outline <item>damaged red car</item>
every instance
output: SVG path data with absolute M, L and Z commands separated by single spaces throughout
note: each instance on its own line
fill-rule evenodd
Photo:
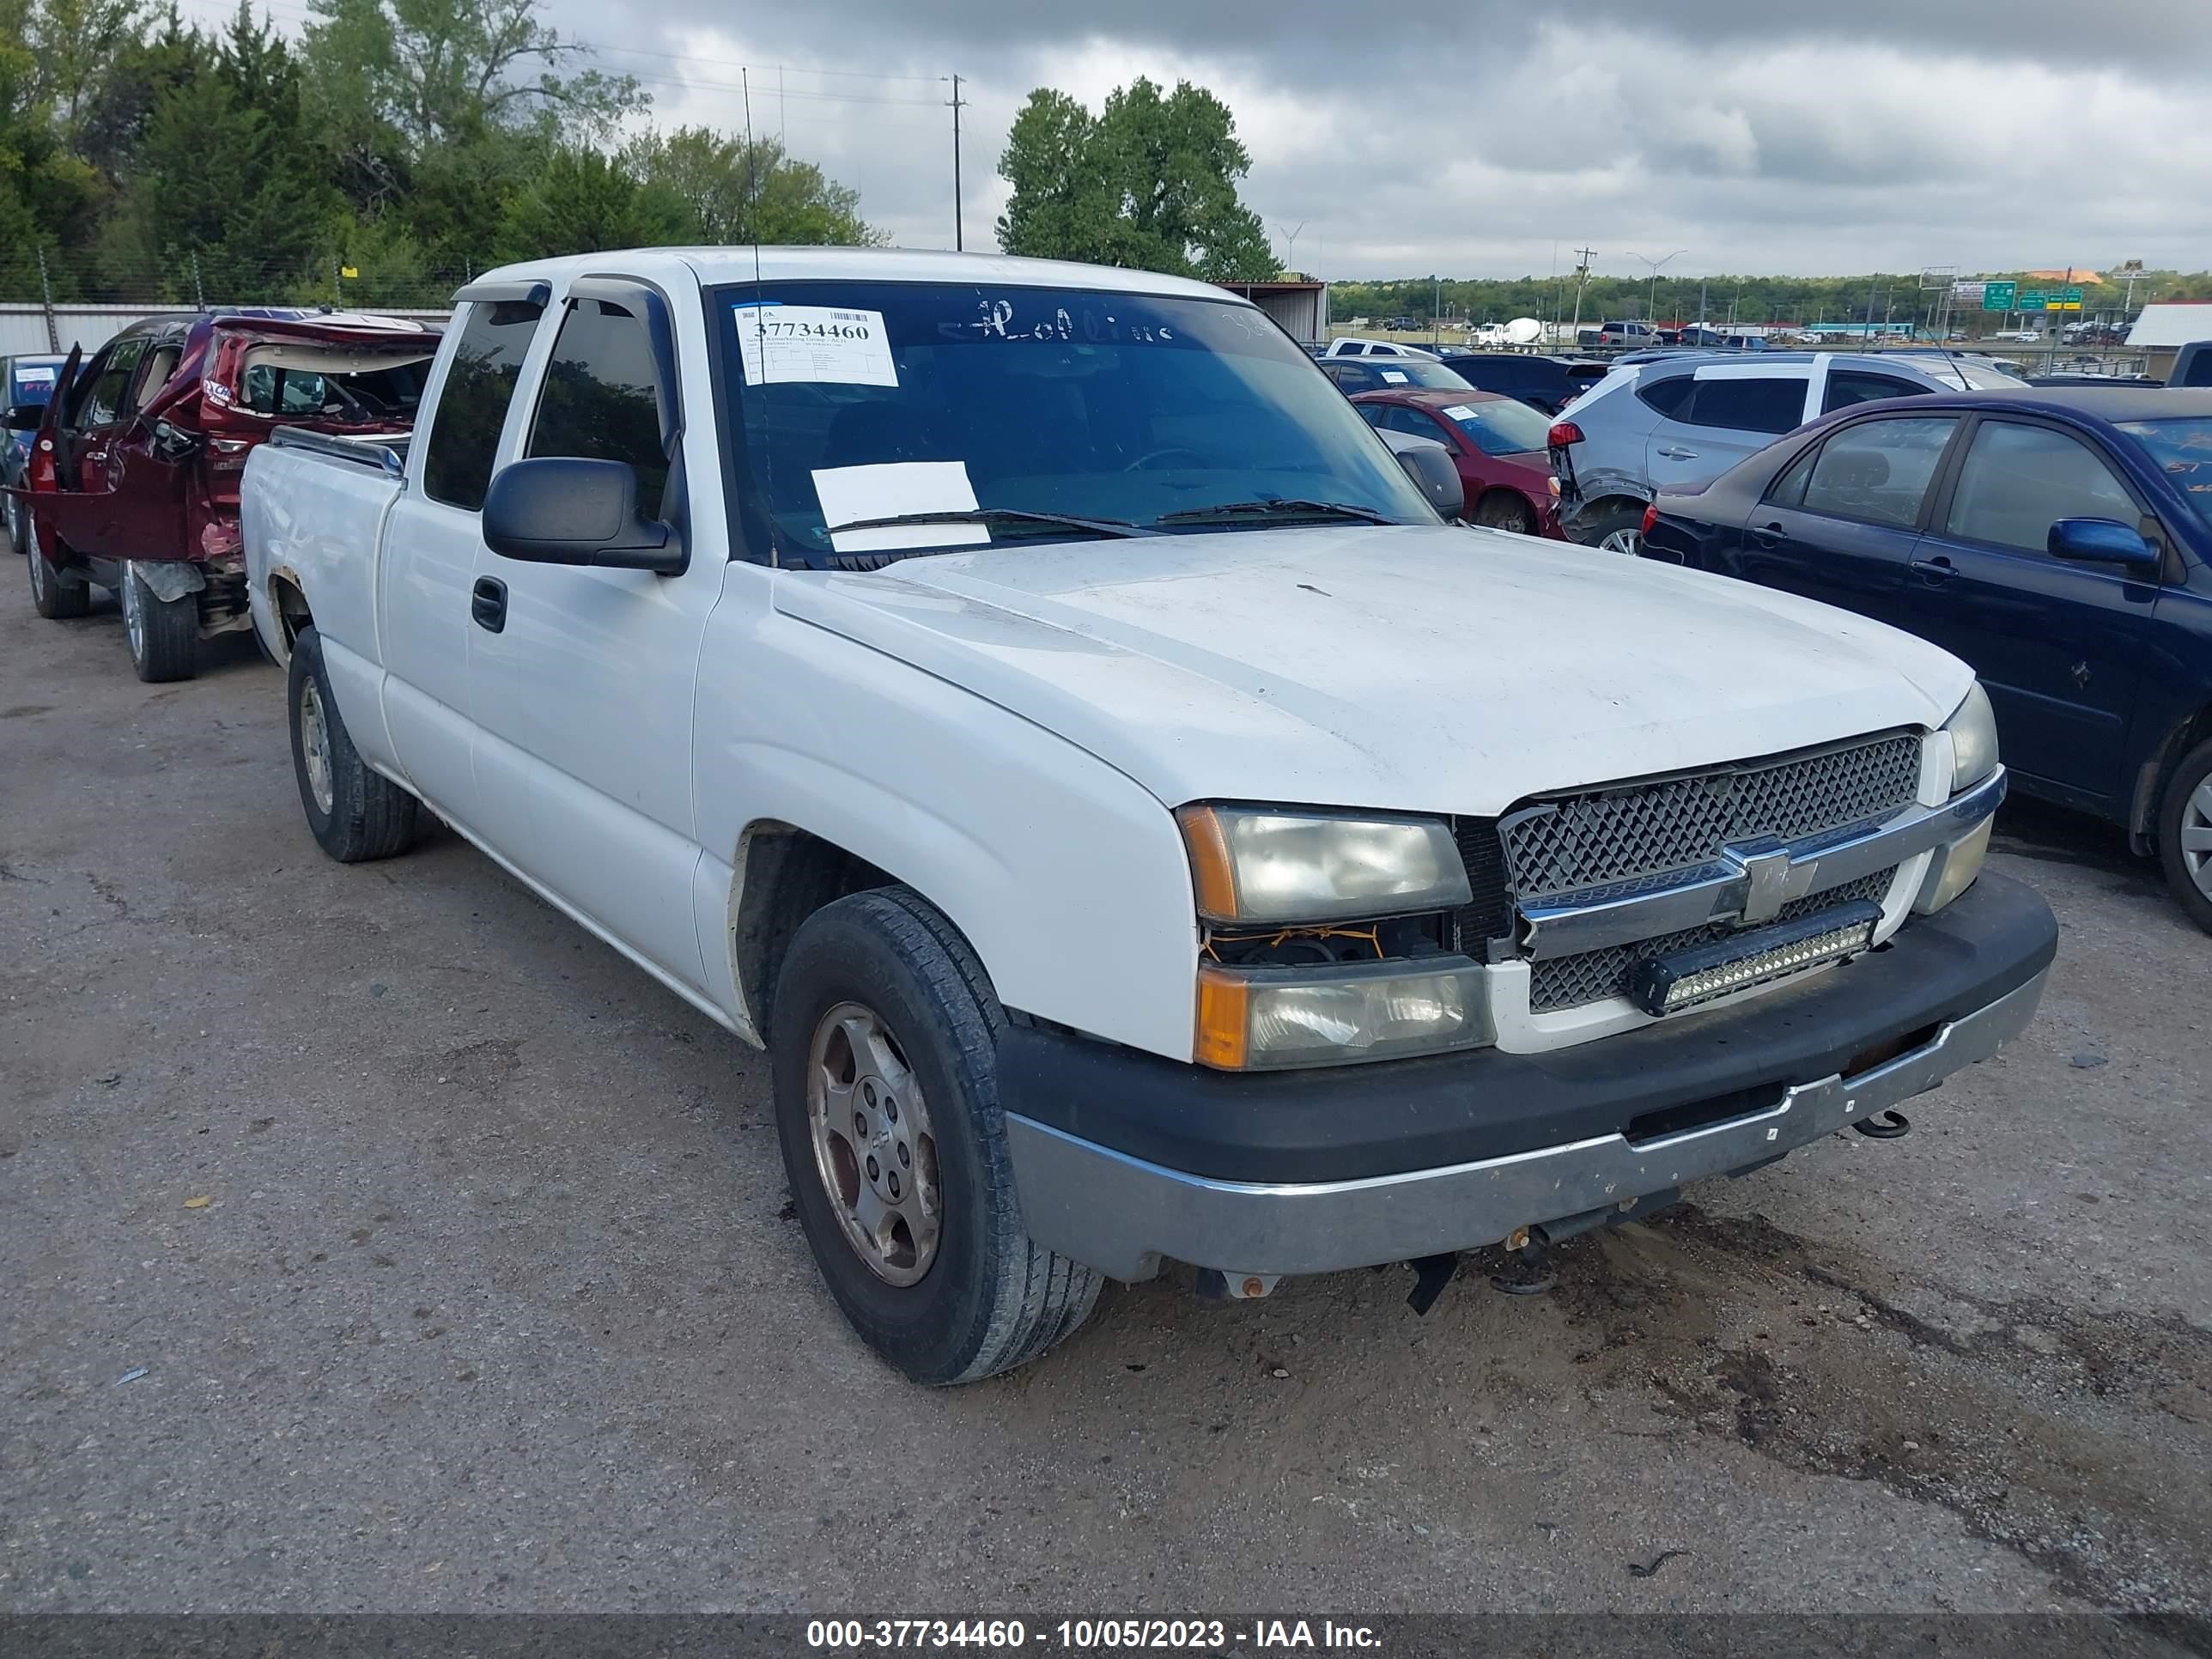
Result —
M 35 609 L 52 619 L 85 615 L 95 585 L 118 593 L 133 665 L 143 681 L 182 680 L 195 673 L 200 640 L 249 627 L 239 517 L 239 487 L 248 453 L 277 427 L 303 428 L 337 439 L 387 440 L 410 430 L 439 332 L 406 319 L 301 310 L 239 310 L 146 319 L 121 331 L 87 359 L 72 352 L 46 404 L 9 409 L 9 426 L 36 433 L 20 493 L 33 522 L 27 563 Z

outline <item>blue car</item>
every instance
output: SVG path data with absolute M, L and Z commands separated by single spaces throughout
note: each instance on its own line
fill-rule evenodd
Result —
M 2015 787 L 2124 826 L 2138 854 L 2156 854 L 2183 908 L 2212 932 L 2212 392 L 2151 388 L 2021 388 L 1862 403 L 1793 432 L 1697 491 L 1662 491 L 1644 515 L 1642 555 L 1790 591 L 1883 621 L 1947 647 L 1978 670 L 1996 713 L 2002 750 Z
M 65 359 L 57 356 L 20 356 L 0 358 L 0 404 L 9 408 L 28 406 L 42 407 L 50 399 Z M 0 433 L 0 489 L 21 483 L 27 461 L 32 433 L 10 429 Z M 28 545 L 28 519 L 17 498 L 9 495 L 7 499 L 8 530 L 11 546 L 20 556 Z

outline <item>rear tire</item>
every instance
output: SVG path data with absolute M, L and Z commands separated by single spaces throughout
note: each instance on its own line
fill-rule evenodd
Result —
M 88 614 L 91 602 L 90 586 L 81 580 L 67 581 L 38 547 L 34 536 L 28 549 L 28 573 L 34 610 L 42 617 L 58 620 L 78 619 Z
M 1038 1246 L 1026 1234 L 1019 1211 L 996 1087 L 996 1046 L 1006 1018 L 975 957 L 951 922 L 910 890 L 891 886 L 846 896 L 812 914 L 793 936 L 772 999 L 769 1042 L 778 1132 L 799 1220 L 831 1295 L 860 1337 L 912 1380 L 935 1387 L 974 1382 L 1027 1362 L 1069 1334 L 1092 1312 L 1103 1280 L 1095 1271 Z
M 1640 533 L 1644 508 L 1640 504 L 1614 511 L 1578 529 L 1575 540 L 1601 550 L 1634 556 L 1640 551 Z
M 312 628 L 302 630 L 295 640 L 289 664 L 288 690 L 292 751 L 303 808 L 315 841 L 330 857 L 342 864 L 381 859 L 403 852 L 414 839 L 420 810 L 416 798 L 368 766 L 349 738 L 330 688 L 316 632 Z
M 1493 489 L 1483 495 L 1478 503 L 1472 520 L 1477 526 L 1525 535 L 1534 535 L 1537 527 L 1535 516 L 1524 500 L 1506 489 Z
M 174 600 L 162 600 L 148 587 L 138 574 L 135 562 L 125 561 L 118 594 L 124 614 L 128 647 L 134 669 L 143 683 L 166 683 L 189 679 L 196 676 L 198 653 L 199 605 L 198 592 L 187 593 Z
M 2212 740 L 2207 740 L 2183 757 L 2168 780 L 2157 826 L 2160 860 L 2171 888 L 2186 914 L 2207 932 L 2212 932 Z

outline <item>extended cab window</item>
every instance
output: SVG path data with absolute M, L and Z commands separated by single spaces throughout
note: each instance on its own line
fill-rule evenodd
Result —
M 470 511 L 480 510 L 489 485 L 503 423 L 542 307 L 529 301 L 471 301 L 426 438 L 423 478 L 424 492 L 432 499 Z
M 1831 412 L 1860 403 L 1908 396 L 1924 395 L 1927 388 L 1893 377 L 1862 371 L 1841 370 L 1830 374 L 1824 402 L 1824 412 Z
M 669 467 L 659 423 L 658 379 L 650 336 L 643 319 L 617 301 L 588 298 L 572 301 L 554 346 L 526 454 L 532 457 L 574 457 L 626 462 L 637 471 L 639 508 L 648 518 L 660 518 Z
M 2014 422 L 1985 421 L 1976 432 L 1955 485 L 1945 528 L 1951 536 L 2039 553 L 2046 552 L 2050 526 L 2063 517 L 2107 518 L 2133 526 L 2142 519 L 2141 510 L 2104 461 L 2080 440 L 2059 431 Z
M 1801 376 L 1760 378 L 1710 378 L 1695 380 L 1693 393 L 1674 418 L 1688 424 L 1781 434 L 1802 424 L 1808 381 Z
M 1671 418 L 1680 418 L 1680 412 L 1696 383 L 1690 375 L 1678 375 L 1664 379 L 1647 380 L 1639 376 L 1636 389 L 1636 396 L 1650 407 Z
M 1804 489 L 1802 507 L 1809 512 L 1905 527 L 1917 526 L 1928 486 L 1957 425 L 1954 416 L 1869 421 L 1835 434 L 1820 449 Z

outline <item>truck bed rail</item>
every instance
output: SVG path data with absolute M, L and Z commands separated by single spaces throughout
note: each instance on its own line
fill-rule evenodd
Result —
M 405 453 L 409 434 L 380 441 L 341 438 L 297 427 L 280 426 L 273 429 L 268 441 L 272 447 L 310 451 L 347 464 L 379 470 L 396 480 L 404 480 Z

